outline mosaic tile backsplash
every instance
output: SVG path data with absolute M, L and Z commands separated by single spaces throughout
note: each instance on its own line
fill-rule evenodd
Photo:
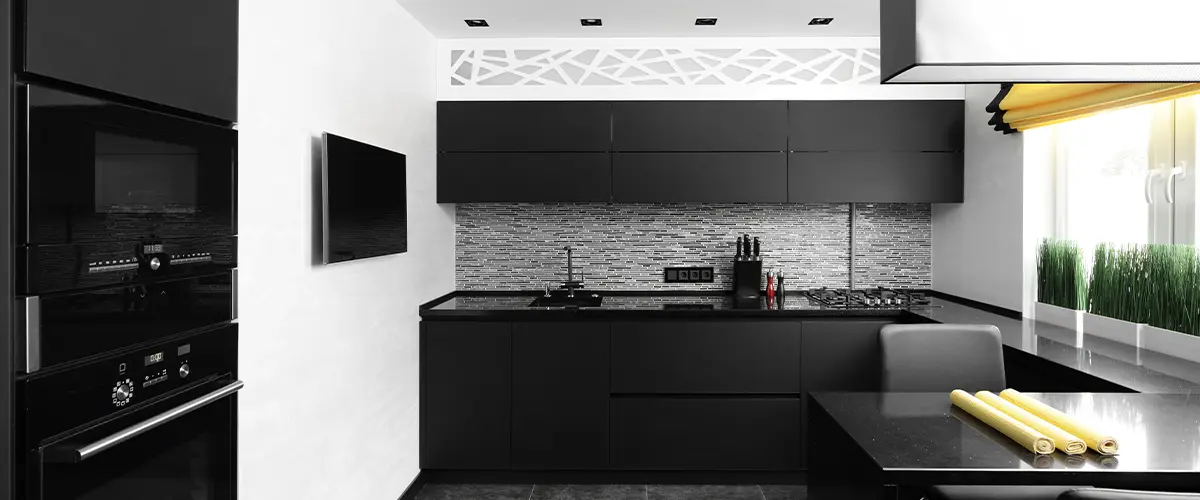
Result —
M 621 290 L 729 290 L 736 237 L 746 232 L 761 239 L 764 268 L 784 273 L 787 288 L 846 287 L 849 283 L 850 247 L 850 205 L 844 204 L 504 204 L 458 204 L 456 210 L 456 287 L 463 290 L 530 290 L 560 283 L 566 279 L 566 244 L 573 247 L 576 270 L 582 273 L 586 288 Z M 855 287 L 929 288 L 931 284 L 931 212 L 929 204 L 857 204 Z M 663 267 L 712 266 L 717 271 L 714 284 L 663 284 Z

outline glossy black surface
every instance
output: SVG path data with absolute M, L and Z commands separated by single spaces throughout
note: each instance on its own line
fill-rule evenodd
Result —
M 237 131 L 28 84 L 20 88 L 17 99 L 28 104 L 23 112 L 28 122 L 28 142 L 18 156 L 17 182 L 20 186 L 17 204 L 19 241 L 27 245 L 72 244 L 224 236 L 235 235 Z
M 44 296 L 39 299 L 40 319 L 35 327 L 40 329 L 41 345 L 40 365 L 43 370 L 65 362 L 104 353 L 136 344 L 225 323 L 232 319 L 233 301 L 233 284 L 230 272 L 220 274 L 170 281 L 166 281 Z
M 721 292 L 688 293 L 595 291 L 605 298 L 599 307 L 566 308 L 556 307 L 532 308 L 529 302 L 541 292 L 457 292 L 421 306 L 420 314 L 423 319 L 459 319 L 470 318 L 503 319 L 591 318 L 600 319 L 683 317 L 790 317 L 835 316 L 894 317 L 904 314 L 904 310 L 883 308 L 861 309 L 830 308 L 815 303 L 800 293 L 794 291 L 772 301 L 764 297 L 742 300 Z M 576 293 L 593 293 L 589 289 Z
M 883 309 L 845 309 L 825 308 L 794 291 L 770 306 L 764 298 L 743 303 L 728 295 L 716 293 L 622 292 L 601 291 L 605 297 L 604 307 L 573 309 L 553 308 L 531 309 L 526 306 L 536 292 L 456 292 L 421 305 L 420 316 L 425 320 L 591 320 L 733 318 L 890 318 L 910 322 L 930 321 L 943 323 L 990 324 L 1000 328 L 1005 346 L 1057 365 L 1141 392 L 1200 394 L 1200 364 L 1089 335 L 1076 336 L 1075 332 L 1027 318 L 1017 319 L 935 296 L 930 307 L 913 308 L 908 312 Z
M 188 238 L 161 240 L 97 242 L 68 245 L 37 245 L 18 248 L 17 288 L 20 293 L 34 295 L 76 290 L 147 283 L 164 279 L 205 275 L 228 271 L 236 267 L 237 237 L 229 236 L 217 238 Z M 151 241 L 162 246 L 149 253 L 145 249 Z M 153 259 L 157 259 L 158 267 L 151 266 Z
M 819 393 L 812 398 L 854 441 L 886 475 L 905 485 L 905 478 L 938 481 L 938 475 L 946 475 L 948 481 L 982 484 L 1002 484 L 980 482 L 984 478 L 1018 481 L 1019 473 L 1065 474 L 1080 473 L 1194 473 L 1193 480 L 1200 479 L 1200 401 L 1187 395 L 1076 393 L 1027 394 L 1068 414 L 1084 420 L 1117 438 L 1120 444 L 1120 455 L 1105 458 L 1091 451 L 1079 458 L 1060 453 L 1038 458 L 968 414 L 952 407 L 947 393 Z M 822 456 L 810 454 L 810 460 L 819 461 Z M 1042 476 L 1041 480 L 1054 481 L 1050 476 Z
M 331 263 L 406 252 L 408 248 L 406 171 L 406 155 L 325 132 L 323 136 L 324 245 L 324 262 Z
M 123 0 L 119 2 L 97 2 L 86 0 L 22 0 L 25 14 L 23 54 L 24 71 L 205 115 L 231 122 L 237 120 L 238 57 L 238 0 L 208 0 L 201 2 L 181 0 Z

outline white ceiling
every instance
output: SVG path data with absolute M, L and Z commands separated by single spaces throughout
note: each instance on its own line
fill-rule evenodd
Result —
M 571 37 L 605 38 L 628 37 L 739 37 L 756 36 L 787 37 L 808 36 L 835 37 L 879 35 L 879 2 L 888 0 L 506 0 L 398 0 L 414 17 L 439 38 L 548 38 Z M 695 26 L 693 21 L 700 17 L 717 17 L 718 25 L 709 27 Z M 464 19 L 485 19 L 491 25 L 487 28 L 468 28 Z M 815 17 L 833 17 L 833 23 L 827 26 L 809 26 L 808 21 Z M 579 20 L 583 18 L 602 18 L 602 27 L 581 27 Z

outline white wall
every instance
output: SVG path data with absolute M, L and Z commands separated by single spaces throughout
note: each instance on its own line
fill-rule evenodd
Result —
M 933 286 L 935 290 L 1019 311 L 1024 309 L 1025 280 L 1023 214 L 1023 134 L 1002 135 L 987 125 L 990 115 L 984 110 L 1000 89 L 998 85 L 967 85 L 966 90 L 965 173 L 964 204 L 933 204 Z
M 418 472 L 418 304 L 453 290 L 453 207 L 435 205 L 435 39 L 393 0 L 255 0 L 241 2 L 240 99 L 240 255 L 241 377 L 247 384 L 240 397 L 240 497 L 250 499 L 396 499 Z M 407 154 L 409 253 L 329 266 L 314 265 L 314 140 L 325 130 Z

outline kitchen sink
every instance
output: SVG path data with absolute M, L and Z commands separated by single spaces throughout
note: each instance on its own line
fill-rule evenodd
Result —
M 577 291 L 574 297 L 569 297 L 567 292 L 563 291 L 555 291 L 549 296 L 539 296 L 530 303 L 528 307 L 599 307 L 602 303 L 602 297 L 598 294 L 589 292 Z

